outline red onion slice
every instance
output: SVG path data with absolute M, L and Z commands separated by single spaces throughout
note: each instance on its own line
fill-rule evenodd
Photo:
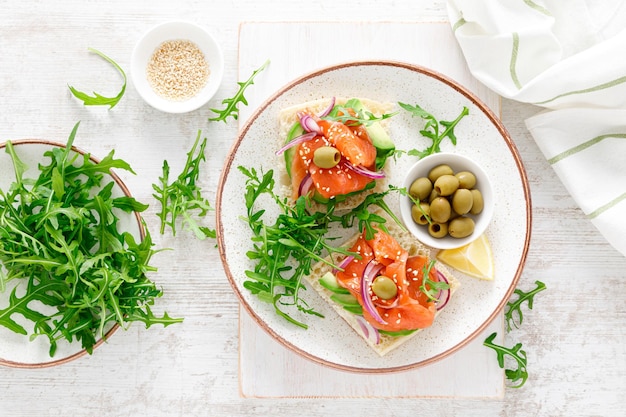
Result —
M 371 260 L 365 268 L 361 278 L 361 295 L 363 302 L 363 306 L 374 319 L 385 326 L 387 323 L 378 312 L 372 301 L 369 293 L 369 289 L 373 279 L 383 266 L 379 264 L 374 260 Z
M 384 267 L 383 265 L 378 263 L 374 261 L 370 261 L 366 266 L 365 271 L 364 269 L 364 274 L 368 275 L 370 283 L 374 281 L 374 279 L 378 276 L 380 272 Z M 384 304 L 379 302 L 376 306 L 383 309 L 389 309 L 397 307 L 399 303 L 399 297 L 396 297 L 394 301 L 390 304 Z
M 439 291 L 437 298 L 437 305 L 436 310 L 440 310 L 444 308 L 450 299 L 451 295 L 451 291 L 448 287 L 447 289 L 443 289 Z M 438 282 L 445 282 L 449 287 L 449 283 L 445 276 L 438 270 L 435 270 L 436 272 Z
M 299 186 L 298 195 L 299 196 L 307 195 L 310 192 L 313 187 L 313 180 L 310 174 L 307 173 L 307 174 L 302 180 Z
M 300 123 L 303 129 L 307 132 L 314 132 L 317 134 L 321 134 L 322 132 L 320 127 L 316 121 L 309 114 L 303 113 L 299 115 L 300 121 Z
M 331 101 L 328 107 L 320 113 L 319 112 L 318 117 L 324 117 L 328 115 L 331 112 L 335 105 L 336 100 L 335 97 L 332 97 Z
M 355 257 L 351 255 L 348 255 L 338 266 L 337 264 L 338 268 L 334 268 L 332 272 L 335 274 L 340 270 L 345 270 L 345 269 L 349 264 L 351 262 L 355 259 Z
M 384 266 L 376 261 L 374 260 L 370 260 L 366 266 L 363 272 L 363 275 L 366 276 L 370 283 L 374 280 L 380 271 Z
M 380 179 L 385 178 L 385 173 L 382 171 L 377 172 L 371 171 L 361 166 L 356 166 L 346 161 L 346 166 L 355 172 L 368 178 L 375 179 Z
M 375 344 L 380 344 L 380 335 L 379 331 L 368 322 L 360 315 L 355 316 L 356 320 L 360 327 L 365 337 L 366 338 L 371 341 Z
M 317 136 L 317 133 L 313 132 L 309 132 L 299 136 L 295 138 L 286 144 L 276 152 L 276 155 L 280 155 L 288 149 L 299 144 L 306 142 L 311 140 Z

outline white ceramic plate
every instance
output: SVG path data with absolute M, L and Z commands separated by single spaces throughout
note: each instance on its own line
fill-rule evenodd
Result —
M 26 336 L 15 333 L 0 325 L 0 365 L 27 368 L 38 368 L 59 365 L 82 356 L 87 353 L 78 342 L 70 343 L 64 339 L 60 340 L 54 357 L 49 357 L 49 343 L 46 337 L 37 337 L 32 341 Z M 25 173 L 24 178 L 36 178 L 39 174 L 37 167 L 39 163 L 43 162 L 47 164 L 49 160 L 43 158 L 44 152 L 54 147 L 65 147 L 65 144 L 42 140 L 21 140 L 12 142 L 18 156 L 29 168 Z M 6 152 L 6 143 L 1 143 L 0 148 L 0 189 L 6 190 L 15 179 L 14 171 L 11 158 Z M 138 213 L 130 214 L 119 211 L 119 230 L 127 230 L 138 239 L 143 239 L 144 233 Z M 117 175 L 111 173 L 111 177 L 116 183 L 113 189 L 113 196 L 130 196 L 130 192 Z M 10 292 L 8 288 L 5 292 L 0 294 L 0 309 L 6 307 L 8 298 Z M 105 339 L 110 337 L 119 326 L 115 325 L 106 331 Z M 75 147 L 73 151 L 83 154 L 87 153 Z M 26 329 L 30 322 L 22 321 L 22 324 Z M 105 341 L 101 339 L 97 343 L 94 349 Z M 91 160 L 97 163 L 99 160 L 91 156 Z M 14 316 L 14 320 L 20 321 L 20 316 Z M 103 181 L 103 186 L 109 181 Z
M 265 330 L 286 347 L 312 360 L 331 367 L 360 372 L 386 372 L 412 368 L 430 363 L 457 351 L 475 337 L 499 314 L 513 292 L 520 277 L 530 241 L 531 219 L 530 195 L 526 175 L 517 150 L 501 123 L 491 111 L 466 89 L 441 75 L 422 67 L 396 62 L 354 62 L 325 68 L 297 79 L 281 89 L 258 108 L 243 127 L 226 161 L 218 188 L 216 204 L 218 243 L 226 273 L 243 306 Z M 240 219 L 246 212 L 244 199 L 245 179 L 237 166 L 253 167 L 265 171 L 282 169 L 283 159 L 274 153 L 279 146 L 277 117 L 281 109 L 307 101 L 334 97 L 364 97 L 381 101 L 418 104 L 441 120 L 454 120 L 465 105 L 470 111 L 455 130 L 458 141 L 456 148 L 447 142 L 442 145 L 442 151 L 464 154 L 480 164 L 493 180 L 493 191 L 496 200 L 493 219 L 486 232 L 494 250 L 496 274 L 495 281 L 481 281 L 456 273 L 461 282 L 461 287 L 434 324 L 400 347 L 381 358 L 312 290 L 300 293 L 313 308 L 325 314 L 325 318 L 294 314 L 309 325 L 308 331 L 294 326 L 275 314 L 272 306 L 262 302 L 243 287 L 245 271 L 255 267 L 245 254 L 251 247 L 251 233 L 246 222 Z M 419 134 L 423 121 L 402 110 L 392 119 L 390 131 L 398 149 L 424 148 L 431 143 Z M 391 183 L 400 186 L 409 167 L 416 161 L 415 157 L 402 156 L 386 168 Z M 398 197 L 391 197 L 386 201 L 399 216 Z M 279 209 L 269 201 L 266 208 L 270 217 Z

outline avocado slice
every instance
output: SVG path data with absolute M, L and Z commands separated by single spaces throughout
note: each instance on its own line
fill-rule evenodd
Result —
M 338 284 L 336 277 L 332 272 L 326 272 L 319 280 L 320 285 L 325 288 L 334 293 L 339 294 L 349 294 L 348 290 Z
M 291 147 L 284 152 L 284 157 L 287 174 L 291 179 L 291 172 L 292 164 L 296 149 L 296 147 Z M 285 143 L 287 143 L 299 136 L 304 134 L 304 130 L 298 121 L 292 127 L 288 133 Z
M 388 156 L 392 154 L 395 149 L 395 144 L 385 129 L 381 125 L 378 121 L 365 126 L 365 128 L 373 144 L 377 150 L 376 165 L 376 169 L 382 169 Z M 368 111 L 359 99 L 353 98 L 346 102 L 346 106 L 353 109 L 358 112 L 361 111 Z

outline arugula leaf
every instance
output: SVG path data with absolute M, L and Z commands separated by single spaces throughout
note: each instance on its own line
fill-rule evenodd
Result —
M 517 385 L 512 385 L 511 388 L 521 388 L 528 378 L 526 352 L 522 349 L 522 343 L 517 343 L 514 347 L 508 348 L 492 343 L 498 333 L 494 332 L 484 341 L 484 345 L 493 349 L 497 352 L 497 357 L 500 368 L 505 368 L 505 356 L 509 356 L 517 362 L 517 369 L 505 369 L 505 377 L 513 383 L 520 381 Z M 509 332 L 512 328 L 512 323 L 517 328 L 522 324 L 523 318 L 521 307 L 523 302 L 527 302 L 529 309 L 532 309 L 534 297 L 537 293 L 546 289 L 545 283 L 535 280 L 536 288 L 528 292 L 517 289 L 513 292 L 518 295 L 518 300 L 507 302 L 507 309 L 505 312 L 505 316 L 507 323 L 506 331 Z M 519 324 L 515 323 L 514 314 L 516 311 L 519 318 Z
M 385 113 L 380 116 L 377 116 L 370 112 L 360 109 L 356 112 L 351 105 L 349 101 L 348 101 L 345 106 L 337 105 L 333 108 L 332 112 L 322 118 L 322 119 L 332 121 L 337 121 L 349 126 L 359 126 L 357 125 L 369 126 L 373 124 L 395 116 L 398 112 L 390 113 Z
M 130 168 L 126 162 L 113 160 L 112 152 L 100 167 L 86 155 L 82 157 L 69 152 L 78 126 L 77 122 L 64 148 L 55 148 L 44 153 L 44 162 L 39 164 L 38 178 L 24 178 L 25 166 L 9 142 L 6 149 L 13 160 L 17 180 L 6 190 L 0 190 L 0 287 L 2 291 L 10 290 L 7 303 L 0 312 L 0 325 L 21 334 L 30 334 L 30 338 L 45 337 L 50 341 L 50 356 L 55 356 L 58 340 L 79 341 L 86 351 L 91 353 L 98 337 L 103 338 L 106 330 L 115 323 L 126 329 L 132 321 L 141 321 L 148 326 L 158 323 L 165 325 L 181 322 L 179 318 L 172 318 L 166 313 L 160 317 L 154 315 L 149 308 L 162 293 L 148 277 L 149 273 L 157 270 L 148 263 L 155 252 L 149 231 L 143 223 L 144 239 L 138 243 L 130 233 L 118 231 L 118 210 L 143 211 L 148 207 L 131 197 L 112 198 L 112 191 L 114 184 L 108 175 L 111 167 Z M 32 324 L 32 331 L 20 321 L 14 319 L 14 315 L 19 315 Z
M 162 169 L 162 175 L 159 179 L 159 183 L 151 185 L 156 193 L 152 195 L 160 202 L 161 210 L 157 215 L 160 220 L 160 233 L 164 234 L 166 227 L 170 227 L 172 234 L 176 236 L 178 218 L 181 217 L 183 226 L 194 233 L 198 239 L 215 238 L 216 234 L 215 230 L 199 224 L 196 217 L 205 217 L 212 207 L 208 200 L 202 196 L 202 190 L 197 183 L 200 173 L 200 163 L 205 160 L 206 137 L 200 144 L 201 132 L 200 130 L 191 149 L 188 153 L 184 168 L 175 180 L 169 183 L 170 168 L 168 162 L 164 161 Z
M 226 122 L 228 117 L 231 117 L 237 120 L 239 115 L 239 109 L 237 106 L 240 102 L 244 105 L 249 105 L 244 95 L 245 91 L 250 85 L 254 84 L 254 80 L 257 75 L 266 68 L 270 61 L 268 59 L 263 65 L 253 72 L 251 76 L 244 82 L 238 82 L 239 89 L 233 98 L 226 98 L 221 102 L 227 106 L 223 109 L 209 109 L 218 115 L 217 117 L 209 118 L 208 121 L 222 121 Z
M 308 315 L 322 316 L 310 307 L 300 296 L 300 290 L 306 289 L 301 280 L 309 274 L 314 262 L 324 262 L 336 268 L 325 256 L 335 254 L 356 255 L 341 247 L 335 247 L 332 243 L 336 238 L 329 234 L 331 225 L 337 224 L 342 227 L 352 227 L 357 221 L 360 230 L 365 232 L 371 240 L 376 232 L 375 225 L 384 230 L 386 219 L 370 210 L 370 206 L 376 206 L 388 212 L 394 221 L 403 227 L 401 222 L 391 211 L 384 201 L 384 196 L 397 189 L 391 188 L 385 192 L 368 195 L 364 202 L 353 210 L 342 215 L 335 214 L 333 200 L 328 204 L 326 212 L 307 212 L 308 200 L 303 196 L 297 199 L 294 205 L 289 204 L 286 199 L 281 199 L 274 191 L 275 182 L 272 170 L 260 174 L 256 169 L 239 166 L 241 173 L 247 177 L 245 195 L 247 214 L 242 220 L 247 222 L 252 232 L 252 249 L 245 254 L 254 264 L 254 270 L 245 271 L 248 280 L 244 281 L 244 287 L 263 301 L 273 304 L 277 314 L 294 324 L 303 328 L 308 328 L 307 324 L 291 315 L 288 310 L 289 306 Z M 265 209 L 256 209 L 256 204 L 261 195 L 268 195 L 279 207 L 279 214 L 273 223 L 268 224 L 264 221 Z
M 498 332 L 494 332 L 490 336 L 486 338 L 483 344 L 488 347 L 496 351 L 498 363 L 501 368 L 505 368 L 505 355 L 511 358 L 517 363 L 517 368 L 513 369 L 505 369 L 505 375 L 507 379 L 514 383 L 521 381 L 516 385 L 512 385 L 511 388 L 520 388 L 524 385 L 528 378 L 526 352 L 522 349 L 522 345 L 520 342 L 511 348 L 499 345 L 493 342 Z
M 273 304 L 276 312 L 290 322 L 305 329 L 309 326 L 292 316 L 282 308 L 289 305 L 304 313 L 322 317 L 320 313 L 310 308 L 306 302 L 299 297 L 299 291 L 306 288 L 302 283 L 302 278 L 310 273 L 313 262 L 327 262 L 322 255 L 326 252 L 348 254 L 344 249 L 331 247 L 325 237 L 330 220 L 328 214 L 320 212 L 310 213 L 306 210 L 306 201 L 304 197 L 299 198 L 293 207 L 273 192 L 275 184 L 272 170 L 262 174 L 257 172 L 255 168 L 249 169 L 241 166 L 237 168 L 247 177 L 246 184 L 245 198 L 247 213 L 245 220 L 253 233 L 253 250 L 248 251 L 247 257 L 255 262 L 254 271 L 246 271 L 246 275 L 252 281 L 245 281 L 243 286 L 263 300 Z M 269 195 L 278 205 L 281 211 L 273 224 L 265 224 L 263 220 L 264 210 L 255 209 L 256 201 L 264 194 Z
M 416 149 L 411 150 L 405 153 L 421 158 L 441 151 L 440 146 L 442 141 L 447 137 L 453 145 L 456 145 L 457 139 L 454 132 L 454 129 L 463 117 L 469 114 L 469 109 L 465 106 L 455 120 L 451 121 L 438 121 L 437 118 L 425 110 L 417 104 L 413 105 L 399 102 L 400 107 L 416 116 L 425 120 L 425 124 L 423 128 L 420 132 L 423 136 L 431 140 L 431 145 L 425 149 L 420 151 Z M 404 153 L 404 151 L 395 151 L 398 155 Z
M 384 231 L 389 232 L 385 226 L 386 219 L 370 210 L 370 207 L 377 206 L 389 215 L 392 220 L 399 225 L 402 230 L 406 230 L 400 219 L 395 215 L 383 199 L 392 191 L 399 191 L 400 189 L 392 185 L 390 185 L 388 190 L 381 192 L 367 195 L 362 203 L 350 211 L 340 216 L 332 216 L 332 210 L 328 212 L 332 219 L 341 223 L 342 227 L 349 228 L 353 226 L 355 222 L 358 222 L 358 230 L 362 233 L 365 229 L 365 239 L 372 239 L 376 233 L 375 224 Z M 334 209 L 332 199 L 328 208 Z
M 31 301 L 38 301 L 50 306 L 59 305 L 58 301 L 47 293 L 54 292 L 58 292 L 66 290 L 66 285 L 61 282 L 49 280 L 44 276 L 40 283 L 36 283 L 33 277 L 29 278 L 26 292 L 21 297 L 17 295 L 18 291 L 18 287 L 14 287 L 9 297 L 9 305 L 7 308 L 0 310 L 0 324 L 13 331 L 19 334 L 28 335 L 26 329 L 11 318 L 12 314 L 19 314 L 31 321 L 36 323 L 45 320 L 46 316 L 32 309 L 28 306 Z
M 127 84 L 127 77 L 123 69 L 112 59 L 96 49 L 88 48 L 89 51 L 94 53 L 105 59 L 107 61 L 114 66 L 123 77 L 123 84 L 119 93 L 114 97 L 107 97 L 94 92 L 92 96 L 78 90 L 69 84 L 68 86 L 71 92 L 77 99 L 83 101 L 84 105 L 108 105 L 110 111 L 121 99 L 125 92 Z
M 435 302 L 439 302 L 438 295 L 441 290 L 449 289 L 450 285 L 444 281 L 434 281 L 430 279 L 430 273 L 436 261 L 432 258 L 428 263 L 424 265 L 422 272 L 422 283 L 419 288 L 421 292 L 425 294 L 428 299 Z
M 519 289 L 515 289 L 514 294 L 518 294 L 518 299 L 514 301 L 509 301 L 507 304 L 507 309 L 505 312 L 505 316 L 507 324 L 507 332 L 511 330 L 513 326 L 517 328 L 523 323 L 523 314 L 521 309 L 522 303 L 526 301 L 529 309 L 533 307 L 534 296 L 538 293 L 546 289 L 545 283 L 535 280 L 536 288 L 528 292 L 525 292 Z M 514 315 L 517 311 L 518 323 L 516 323 Z

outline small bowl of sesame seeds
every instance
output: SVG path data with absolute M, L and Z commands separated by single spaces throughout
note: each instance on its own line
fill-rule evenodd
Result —
M 224 61 L 221 48 L 211 34 L 200 26 L 193 23 L 181 21 L 173 21 L 158 25 L 144 34 L 135 47 L 131 59 L 131 79 L 140 96 L 150 105 L 159 110 L 170 113 L 185 113 L 198 109 L 207 103 L 219 89 L 223 76 Z

